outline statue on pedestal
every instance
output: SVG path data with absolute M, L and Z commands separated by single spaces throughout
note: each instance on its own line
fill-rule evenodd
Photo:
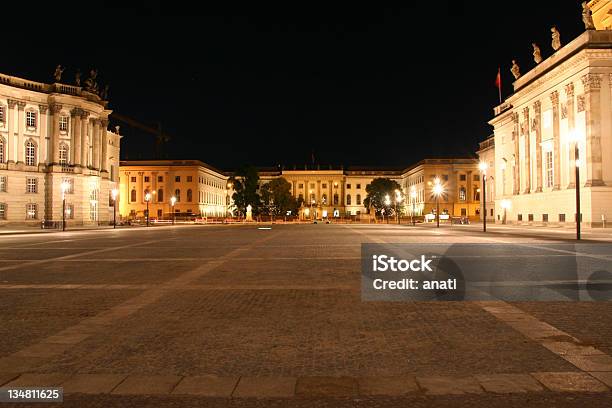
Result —
M 593 20 L 592 16 L 592 12 L 589 7 L 587 2 L 583 0 L 582 5 L 582 18 L 585 28 L 585 30 L 596 30 Z
M 61 65 L 57 65 L 55 69 L 54 76 L 55 82 L 59 82 L 61 81 L 61 77 L 65 69 Z
M 512 60 L 512 63 L 511 72 L 515 79 L 518 79 L 520 76 L 520 68 L 516 62 L 516 60 Z
M 98 85 L 96 81 L 97 75 L 97 70 L 95 69 L 91 69 L 90 72 L 90 76 L 85 81 L 85 86 L 87 91 L 93 93 L 97 94 L 98 92 Z
M 542 60 L 541 51 L 539 47 L 536 43 L 532 43 L 533 51 L 533 57 L 536 64 L 539 64 Z
M 553 50 L 558 50 L 561 46 L 560 33 L 556 27 L 557 26 L 553 26 L 551 29 L 552 42 L 551 43 Z

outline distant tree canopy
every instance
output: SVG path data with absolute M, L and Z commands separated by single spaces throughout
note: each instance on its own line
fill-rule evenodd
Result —
M 280 177 L 272 180 L 261 187 L 260 192 L 262 207 L 262 213 L 268 215 L 284 215 L 290 210 L 292 214 L 296 214 L 299 207 L 298 202 L 291 193 L 291 185 L 285 178 Z
M 259 214 L 261 206 L 261 201 L 260 196 L 257 191 L 258 190 L 259 176 L 257 169 L 251 166 L 244 166 L 237 170 L 235 175 L 230 178 L 234 191 L 232 197 L 234 206 L 240 216 L 246 214 L 247 206 L 251 204 L 253 216 Z
M 399 191 L 399 196 L 403 199 L 401 191 L 401 186 L 395 181 L 388 178 L 375 178 L 370 184 L 366 186 L 366 190 L 367 196 L 364 200 L 364 206 L 368 208 L 373 208 L 378 215 L 384 209 L 387 215 L 395 211 L 396 205 L 396 197 Z M 386 202 L 387 196 L 389 199 L 388 203 Z

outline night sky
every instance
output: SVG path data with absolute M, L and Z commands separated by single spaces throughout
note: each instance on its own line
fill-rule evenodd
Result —
M 509 70 L 512 57 L 517 59 L 523 73 L 533 67 L 531 41 L 539 43 L 544 59 L 550 55 L 550 26 L 557 24 L 564 45 L 583 31 L 580 1 L 535 1 L 525 2 L 402 2 L 402 7 L 386 6 L 381 2 L 355 2 L 337 5 L 297 2 L 271 3 L 250 1 L 248 8 L 234 2 L 196 7 L 194 1 L 140 2 L 127 7 L 123 1 L 87 3 L 53 3 L 48 10 L 39 10 L 27 23 L 17 17 L 4 20 L 4 37 L 0 72 L 50 83 L 55 64 L 67 66 L 62 82 L 73 83 L 77 66 L 84 72 L 97 66 L 101 84 L 110 83 L 110 109 L 154 127 L 159 122 L 172 139 L 163 148 L 163 158 L 199 159 L 227 171 L 243 164 L 301 166 L 312 161 L 312 151 L 318 164 L 406 167 L 423 158 L 473 156 L 479 142 L 493 132 L 487 123 L 499 98 L 493 81 L 501 65 L 504 96 L 510 95 L 512 78 Z M 155 138 L 113 120 L 123 128 L 122 159 L 153 158 Z M 26 10 L 15 10 L 13 16 L 29 14 Z

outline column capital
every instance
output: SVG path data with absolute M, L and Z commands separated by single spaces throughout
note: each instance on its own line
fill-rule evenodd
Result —
M 99 119 L 99 122 L 104 129 L 106 129 L 108 125 L 109 122 L 108 119 Z
M 12 109 L 17 105 L 18 101 L 13 99 L 8 99 L 7 102 L 10 109 Z
M 80 113 L 81 119 L 87 119 L 90 114 L 90 113 L 86 111 L 81 109 L 81 112 Z
M 70 111 L 71 115 L 71 116 L 76 117 L 81 117 L 82 115 L 82 109 L 76 107 Z
M 54 103 L 50 105 L 51 112 L 54 114 L 57 113 L 59 113 L 63 107 L 61 104 Z
M 602 76 L 599 74 L 594 74 L 590 73 L 582 76 L 581 79 L 584 89 L 585 93 L 588 92 L 599 90 L 601 86 L 601 82 Z
M 41 114 L 46 114 L 48 109 L 48 106 L 43 104 L 39 104 L 39 110 Z
M 523 109 L 523 117 L 524 119 L 528 119 L 529 115 L 529 107 L 527 106 L 526 105 Z
M 519 120 L 519 116 L 518 113 L 514 112 L 512 115 L 512 119 L 515 124 L 518 124 Z
M 18 109 L 19 111 L 23 111 L 25 109 L 26 103 L 25 101 L 18 101 L 17 103 Z
M 553 107 L 557 107 L 555 106 L 558 105 L 559 99 L 559 95 L 558 91 L 554 91 L 550 93 L 550 99 L 553 105 Z
M 541 112 L 541 101 L 538 100 L 533 103 L 533 108 L 536 114 L 540 114 Z
M 95 127 L 95 125 L 99 125 L 100 121 L 98 118 L 90 118 L 89 120 Z
M 564 88 L 565 89 L 565 93 L 567 98 L 573 98 L 574 94 L 574 85 L 571 81 L 570 83 L 566 84 Z

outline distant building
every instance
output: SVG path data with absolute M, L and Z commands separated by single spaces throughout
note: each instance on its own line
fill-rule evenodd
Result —
M 97 86 L 85 88 L 61 83 L 48 84 L 0 74 L 0 224 L 14 223 L 40 224 L 42 220 L 58 222 L 62 220 L 62 183 L 66 188 L 65 196 L 67 224 L 93 224 L 108 223 L 113 213 L 111 194 L 118 179 L 118 166 L 120 147 L 120 135 L 107 130 L 108 116 L 111 112 L 107 107 L 108 102 L 98 96 Z
M 128 218 L 144 217 L 147 206 L 146 195 L 150 193 L 149 210 L 151 218 L 166 219 L 171 218 L 173 208 L 171 198 L 175 198 L 174 213 L 201 215 L 205 217 L 223 217 L 228 213 L 229 193 L 227 183 L 228 177 L 220 171 L 205 163 L 197 160 L 142 160 L 140 161 L 121 161 L 120 166 L 120 200 L 119 213 L 121 217 Z
M 612 212 L 612 33 L 609 29 L 610 16 L 600 11 L 610 9 L 610 1 L 591 1 L 595 11 L 597 30 L 588 30 L 556 51 L 550 50 L 551 55 L 528 70 L 513 83 L 514 93 L 494 109 L 495 116 L 489 123 L 494 127 L 494 175 L 496 220 L 503 220 L 505 214 L 508 223 L 528 224 L 573 223 L 576 218 L 575 190 L 576 186 L 575 166 L 579 165 L 582 221 L 588 225 L 602 225 L 603 220 L 611 221 Z M 578 157 L 573 154 L 577 143 Z

